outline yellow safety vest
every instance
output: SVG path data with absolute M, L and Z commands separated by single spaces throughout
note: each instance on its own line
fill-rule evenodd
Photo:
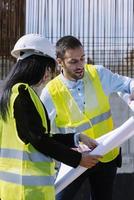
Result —
M 58 76 L 47 84 L 47 87 L 52 99 L 56 109 L 56 120 L 55 118 L 56 125 L 60 130 L 63 133 L 78 132 L 82 132 L 94 139 L 99 137 L 107 133 L 112 130 L 113 130 L 113 122 L 111 114 L 109 100 L 107 96 L 105 94 L 103 90 L 102 85 L 97 72 L 94 66 L 90 65 L 86 65 L 85 68 L 85 72 L 83 80 L 84 82 L 84 89 L 85 95 L 84 93 L 85 99 L 84 112 L 81 112 L 81 111 L 78 106 L 71 94 L 69 90 L 65 85 L 61 79 L 59 74 L 59 76 Z M 100 160 L 103 162 L 108 162 L 116 158 L 119 153 L 119 148 L 115 148 L 115 149 L 111 151 L 107 154 Z
M 15 85 L 12 89 L 12 94 L 11 94 L 9 110 L 8 118 L 6 122 L 1 119 L 0 146 L 0 199 L 5 200 L 54 200 L 55 198 L 54 181 L 54 177 L 55 173 L 53 160 L 49 157 L 46 156 L 35 149 L 30 143 L 26 144 L 19 138 L 17 132 L 16 128 L 16 124 L 13 112 L 14 112 L 13 105 L 14 107 L 14 102 L 19 93 L 18 88 L 22 83 Z M 47 129 L 47 122 L 44 114 L 44 110 L 42 105 L 38 97 L 32 89 L 27 84 L 23 84 L 28 91 L 35 106 L 41 117 L 43 126 Z

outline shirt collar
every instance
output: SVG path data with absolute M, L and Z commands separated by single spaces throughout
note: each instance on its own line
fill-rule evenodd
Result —
M 61 72 L 60 77 L 61 79 L 64 83 L 69 89 L 73 89 L 73 88 L 77 87 L 83 83 L 83 79 L 80 79 L 76 81 L 72 81 L 67 79 L 67 77 L 66 79 L 62 73 Z

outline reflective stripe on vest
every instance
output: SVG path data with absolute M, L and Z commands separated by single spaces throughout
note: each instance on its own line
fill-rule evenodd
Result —
M 90 120 L 93 125 L 97 124 L 103 121 L 109 119 L 107 118 L 111 117 L 111 111 L 107 111 L 109 112 L 106 112 L 93 118 Z
M 48 185 L 53 185 L 55 180 L 56 179 L 52 176 L 26 176 L 26 175 L 24 176 L 13 173 L 4 172 L 0 172 L 0 179 L 7 182 L 10 182 L 22 185 L 26 185 L 37 186 L 41 185 L 39 186 Z
M 85 123 L 81 125 L 76 127 L 67 127 L 63 128 L 59 127 L 57 128 L 59 129 L 61 133 L 68 133 L 73 132 L 71 133 L 81 132 L 86 130 L 92 128 L 90 124 L 91 123 Z M 109 111 L 107 112 L 102 114 L 91 119 L 90 120 L 90 121 L 92 124 L 93 125 L 97 124 L 103 121 L 109 119 L 107 118 L 111 117 L 111 111 Z
M 43 154 L 39 152 L 27 153 L 29 152 L 23 151 L 22 151 L 14 149 L 0 149 L 0 157 L 3 158 L 10 158 L 24 160 L 36 162 L 52 162 L 52 159 L 51 159 Z M 22 157 L 23 154 L 23 159 Z

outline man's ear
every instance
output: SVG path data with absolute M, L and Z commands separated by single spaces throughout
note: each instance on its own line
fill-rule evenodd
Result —
M 62 66 L 62 59 L 61 58 L 57 58 L 56 60 L 58 64 Z

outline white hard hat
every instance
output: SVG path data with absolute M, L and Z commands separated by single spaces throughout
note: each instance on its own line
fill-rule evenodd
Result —
M 37 34 L 27 34 L 23 36 L 16 42 L 16 43 L 12 51 L 11 50 L 11 55 L 16 58 L 19 59 L 23 59 L 33 54 L 35 54 L 44 56 L 48 56 L 54 59 L 55 61 L 55 51 L 54 46 L 50 43 L 48 39 L 47 40 L 44 36 Z M 25 53 L 21 56 L 20 52 L 24 52 Z

